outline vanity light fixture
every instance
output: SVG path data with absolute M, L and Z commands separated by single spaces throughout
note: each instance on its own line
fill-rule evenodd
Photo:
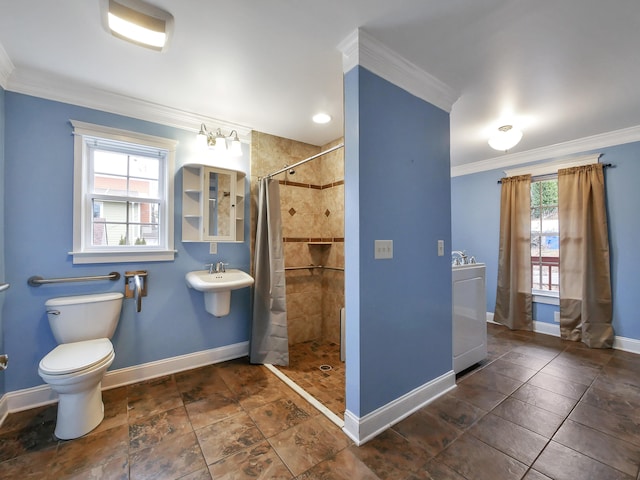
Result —
M 171 14 L 141 0 L 101 0 L 102 19 L 103 27 L 110 33 L 119 38 L 147 48 L 159 51 L 166 50 L 173 28 L 174 20 Z
M 522 138 L 523 134 L 520 130 L 515 128 L 511 125 L 503 125 L 489 138 L 488 142 L 491 147 L 496 150 L 505 151 L 505 152 L 517 145 Z
M 218 153 L 224 153 L 228 151 L 231 156 L 241 156 L 242 154 L 241 144 L 236 130 L 232 130 L 228 136 L 224 136 L 220 128 L 216 130 L 215 134 L 208 131 L 206 125 L 202 123 L 196 138 L 198 146 L 203 149 L 208 147 Z M 231 138 L 230 147 L 227 146 L 227 138 Z

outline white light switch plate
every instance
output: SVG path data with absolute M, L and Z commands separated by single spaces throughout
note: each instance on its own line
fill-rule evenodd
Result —
M 444 256 L 444 240 L 438 240 L 437 245 L 438 252 L 438 256 Z
M 212 254 L 217 254 L 217 242 L 210 242 L 210 246 L 209 253 Z
M 375 249 L 374 256 L 375 259 L 389 259 L 393 258 L 393 240 L 376 240 L 374 245 Z

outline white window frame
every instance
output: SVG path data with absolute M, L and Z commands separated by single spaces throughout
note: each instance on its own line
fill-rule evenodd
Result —
M 178 142 L 174 140 L 72 120 L 74 139 L 74 176 L 73 251 L 68 253 L 73 256 L 73 264 L 113 263 L 159 261 L 171 261 L 175 260 L 174 237 L 174 176 L 175 154 Z M 96 138 L 129 143 L 166 151 L 160 170 L 159 180 L 160 214 L 161 221 L 159 225 L 158 246 L 130 245 L 126 246 L 96 247 L 91 245 L 92 231 L 91 227 L 93 211 L 89 190 L 91 170 L 88 142 Z
M 503 171 L 507 177 L 529 174 L 535 177 L 557 174 L 559 169 L 568 168 L 598 163 L 601 155 L 600 153 L 591 154 L 568 158 L 505 170 Z M 532 289 L 533 302 L 554 305 L 559 305 L 559 291 L 551 291 Z

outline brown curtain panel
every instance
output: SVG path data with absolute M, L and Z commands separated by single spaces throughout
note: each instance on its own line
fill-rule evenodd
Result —
M 568 340 L 581 341 L 591 348 L 611 348 L 613 344 L 612 309 L 609 248 L 603 167 L 602 163 L 558 170 L 559 217 L 560 233 L 560 323 L 561 337 Z
M 530 189 L 531 179 L 530 175 L 502 178 L 500 217 L 500 230 L 497 291 L 496 296 L 496 304 L 494 312 L 494 321 L 512 329 L 527 330 L 533 330 L 532 311 L 531 249 L 530 196 Z

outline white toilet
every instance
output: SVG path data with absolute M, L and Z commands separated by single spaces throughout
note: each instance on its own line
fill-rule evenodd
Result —
M 38 372 L 42 379 L 58 394 L 59 398 L 55 436 L 60 439 L 73 439 L 86 434 L 98 426 L 104 417 L 104 409 L 101 392 L 101 381 L 107 369 L 112 363 L 115 357 L 113 346 L 109 340 L 113 335 L 119 320 L 123 298 L 123 293 L 108 293 L 51 298 L 45 302 L 49 323 L 55 338 L 59 345 L 50 352 L 40 361 Z

